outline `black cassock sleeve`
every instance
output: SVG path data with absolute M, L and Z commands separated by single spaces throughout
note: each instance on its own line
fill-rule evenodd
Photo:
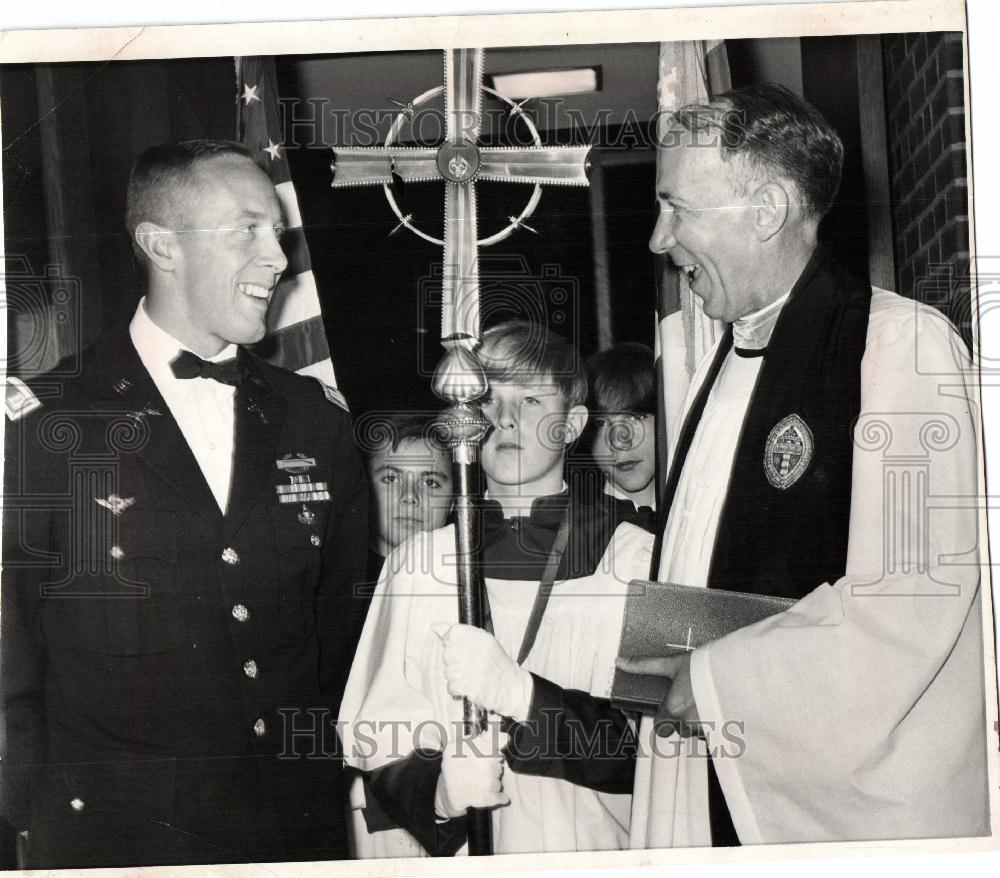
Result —
M 558 778 L 604 793 L 632 793 L 637 746 L 634 728 L 624 713 L 611 706 L 610 701 L 579 690 L 565 689 L 533 673 L 534 689 L 528 720 L 510 725 L 510 740 L 504 752 L 507 764 L 518 773 Z
M 431 856 L 453 856 L 465 842 L 468 822 L 465 817 L 442 821 L 436 820 L 435 801 L 437 783 L 441 770 L 442 752 L 420 748 L 407 756 L 382 767 L 365 773 L 364 782 L 366 799 L 365 818 L 369 833 L 401 826 L 411 833 Z
M 533 673 L 534 689 L 528 720 L 503 726 L 510 736 L 504 754 L 508 767 L 518 773 L 557 778 L 604 793 L 627 794 L 632 792 L 636 751 L 636 733 L 626 716 L 604 699 L 579 690 L 565 689 Z M 434 804 L 442 756 L 440 752 L 422 749 L 379 769 L 364 773 L 366 799 L 365 820 L 370 833 L 399 826 L 410 832 L 431 856 L 453 856 L 466 841 L 467 821 L 464 817 L 443 821 L 436 819 Z

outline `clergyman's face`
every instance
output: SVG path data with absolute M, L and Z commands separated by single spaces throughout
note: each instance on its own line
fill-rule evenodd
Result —
M 419 531 L 432 530 L 444 526 L 449 512 L 452 494 L 451 467 L 448 452 L 420 438 L 401 440 L 395 449 L 388 447 L 375 453 L 368 465 L 375 507 L 379 552 L 385 553 Z
M 250 160 L 236 154 L 209 158 L 195 167 L 194 193 L 187 197 L 177 237 L 177 288 L 184 301 L 180 310 L 201 355 L 211 355 L 231 343 L 250 344 L 259 341 L 265 334 L 267 312 L 274 290 L 288 262 L 279 243 L 283 229 L 282 212 L 272 183 L 265 173 Z
M 649 243 L 653 253 L 667 253 L 676 266 L 686 273 L 692 292 L 701 299 L 707 316 L 729 322 L 752 312 L 752 279 L 757 271 L 750 201 L 733 183 L 733 167 L 722 160 L 717 146 L 704 138 L 694 139 L 686 133 L 670 138 L 669 145 L 659 149 L 657 176 L 658 219 Z

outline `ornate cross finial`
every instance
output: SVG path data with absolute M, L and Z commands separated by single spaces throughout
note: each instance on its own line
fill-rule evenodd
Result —
M 521 228 L 536 231 L 525 223 L 539 204 L 542 184 L 587 186 L 587 147 L 545 147 L 523 106 L 482 85 L 484 54 L 483 49 L 456 49 L 444 51 L 444 83 L 407 102 L 390 99 L 400 110 L 382 147 L 335 147 L 332 187 L 382 185 L 388 201 L 399 222 L 390 234 L 404 227 L 420 237 L 444 248 L 442 340 L 463 336 L 473 340 L 479 337 L 479 308 L 478 247 L 496 244 Z M 475 182 L 480 180 L 535 184 L 524 210 L 497 233 L 479 239 Z M 414 225 L 412 214 L 403 214 L 390 188 L 394 175 L 408 182 L 444 181 L 445 187 L 444 238 L 433 237 Z M 482 117 L 482 95 L 484 91 L 500 99 L 528 128 L 534 145 L 529 147 L 480 147 L 479 142 Z M 445 93 L 445 141 L 436 147 L 402 147 L 395 144 L 405 123 L 413 121 L 417 109 Z

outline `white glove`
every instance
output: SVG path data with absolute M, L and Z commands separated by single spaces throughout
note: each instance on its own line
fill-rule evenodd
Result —
M 446 627 L 442 622 L 433 626 L 444 646 L 443 661 L 448 690 L 453 696 L 463 696 L 485 709 L 520 722 L 527 720 L 533 693 L 532 676 L 508 656 L 494 636 L 483 630 L 469 625 L 457 624 Z
M 491 808 L 509 804 L 511 798 L 503 792 L 502 783 L 504 760 L 501 752 L 506 743 L 507 735 L 488 730 L 473 738 L 450 742 L 442 760 L 435 796 L 435 809 L 438 819 L 449 819 L 463 816 L 469 808 Z

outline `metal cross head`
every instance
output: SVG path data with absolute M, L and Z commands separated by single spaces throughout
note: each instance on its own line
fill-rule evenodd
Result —
M 396 228 L 405 227 L 425 240 L 443 246 L 443 290 L 442 339 L 460 336 L 476 340 L 479 336 L 479 298 L 478 247 L 498 243 L 519 228 L 530 229 L 524 222 L 536 209 L 541 195 L 541 184 L 587 186 L 587 157 L 590 147 L 544 147 L 534 124 L 519 104 L 482 85 L 484 49 L 453 49 L 444 51 L 444 85 L 431 89 L 404 105 L 381 147 L 336 147 L 334 151 L 332 187 L 382 185 L 388 202 L 400 222 Z M 524 210 L 498 232 L 480 240 L 478 236 L 476 180 L 535 184 Z M 444 239 L 428 235 L 413 224 L 411 214 L 403 215 L 390 189 L 394 175 L 408 182 L 445 181 Z M 482 95 L 484 91 L 500 99 L 528 126 L 534 145 L 529 147 L 479 147 L 482 116 Z M 445 92 L 445 142 L 435 147 L 402 147 L 395 144 L 403 125 L 413 119 L 413 111 Z

